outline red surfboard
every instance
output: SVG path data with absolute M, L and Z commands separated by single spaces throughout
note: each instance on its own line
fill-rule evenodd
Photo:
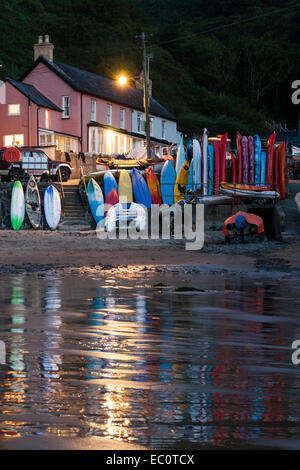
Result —
M 214 141 L 214 194 L 219 194 L 220 190 L 220 145 L 218 141 Z
M 118 203 L 119 202 L 119 198 L 117 193 L 115 189 L 112 189 L 109 193 L 106 199 L 105 204 L 104 213 L 104 217 L 106 217 L 106 215 L 111 206 L 112 206 Z
M 237 176 L 237 172 L 236 157 L 234 153 L 232 152 L 229 154 L 231 155 L 232 171 L 232 183 L 236 183 Z
M 222 182 L 226 182 L 226 153 L 227 139 L 228 133 L 224 133 L 221 138 L 220 149 L 220 164 L 221 176 L 221 180 Z
M 271 135 L 268 140 L 267 147 L 267 166 L 266 183 L 269 184 L 273 184 L 274 180 L 274 146 L 276 138 L 276 134 L 274 131 Z
M 279 191 L 279 146 L 276 146 L 274 150 L 274 181 L 276 186 L 274 190 Z
M 249 136 L 248 138 L 249 156 L 249 180 L 250 184 L 254 184 L 254 144 L 254 140 L 252 136 Z
M 242 139 L 242 148 L 243 174 L 243 182 L 244 184 L 248 184 L 249 182 L 249 157 L 248 140 L 246 136 L 243 136 Z
M 278 154 L 279 158 L 279 187 L 280 199 L 285 199 L 286 180 L 285 175 L 286 155 L 286 146 L 285 142 L 282 142 L 279 146 Z
M 237 153 L 238 159 L 238 183 L 242 183 L 243 178 L 242 175 L 242 166 L 243 168 L 242 161 L 242 138 L 241 134 L 237 131 L 236 136 Z
M 162 204 L 162 200 L 159 181 L 156 175 L 151 167 L 146 168 L 146 178 L 148 186 L 150 191 L 152 202 L 154 204 Z

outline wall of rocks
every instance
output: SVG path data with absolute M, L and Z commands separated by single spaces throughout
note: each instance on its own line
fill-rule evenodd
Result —
M 0 185 L 0 229 L 12 229 L 10 219 L 10 212 L 11 198 L 13 186 L 13 182 L 1 182 Z M 38 185 L 40 193 L 41 201 L 43 207 L 43 197 L 45 189 L 51 184 L 53 184 L 57 189 L 60 193 L 60 189 L 59 185 L 54 183 L 39 183 Z M 25 216 L 23 225 L 21 230 L 34 230 L 30 223 L 27 215 L 25 210 Z M 49 228 L 46 222 L 44 215 L 44 211 L 42 209 L 42 216 L 40 229 L 49 230 Z M 25 194 L 27 183 L 22 183 Z M 60 220 L 63 221 L 63 218 Z

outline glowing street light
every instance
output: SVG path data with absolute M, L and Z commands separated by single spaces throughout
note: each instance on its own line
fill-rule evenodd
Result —
M 118 77 L 118 82 L 120 85 L 124 85 L 127 84 L 127 77 L 124 75 L 122 75 Z

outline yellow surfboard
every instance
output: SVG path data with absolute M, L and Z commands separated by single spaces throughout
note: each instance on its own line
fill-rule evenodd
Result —
M 131 178 L 129 174 L 126 170 L 121 170 L 119 178 L 119 202 L 133 202 L 133 196 Z
M 179 171 L 175 182 L 174 191 L 174 203 L 178 202 L 179 201 L 185 197 L 187 182 L 188 184 L 188 178 L 189 174 L 190 164 L 187 160 L 182 165 Z

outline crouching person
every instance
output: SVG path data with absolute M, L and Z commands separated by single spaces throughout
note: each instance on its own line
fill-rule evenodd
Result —
M 263 219 L 256 215 L 250 213 L 246 213 L 239 211 L 238 213 L 228 218 L 224 223 L 223 229 L 223 233 L 225 237 L 225 242 L 253 242 L 262 241 L 264 238 L 264 226 Z

